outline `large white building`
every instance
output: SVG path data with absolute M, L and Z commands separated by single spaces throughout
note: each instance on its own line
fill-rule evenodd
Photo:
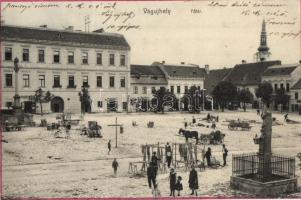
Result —
M 274 92 L 278 89 L 282 88 L 283 89 L 285 90 L 286 94 L 290 96 L 290 100 L 288 105 L 288 109 L 292 111 L 296 111 L 299 109 L 298 106 L 298 93 L 296 97 L 295 91 L 291 91 L 291 89 L 301 78 L 301 63 L 297 63 L 295 64 L 286 64 L 271 66 L 263 72 L 262 77 L 262 81 L 270 83 L 272 85 Z M 294 90 L 298 89 L 297 85 L 296 85 Z
M 61 112 L 68 111 L 77 113 L 81 112 L 81 105 L 79 94 L 83 86 L 88 89 L 91 98 L 90 105 L 84 107 L 87 111 L 97 112 L 113 110 L 120 111 L 126 110 L 128 105 L 130 82 L 130 47 L 126 40 L 122 35 L 102 32 L 93 32 L 89 33 L 85 32 L 69 30 L 57 30 L 44 27 L 36 28 L 22 27 L 3 25 L 1 32 L 1 54 L 2 93 L 1 108 L 11 106 L 15 90 L 14 59 L 18 57 L 20 70 L 18 80 L 19 93 L 22 105 L 25 111 L 30 112 L 33 106 L 32 97 L 37 89 L 41 88 L 45 91 L 49 91 L 54 95 L 51 101 L 42 106 L 45 112 Z
M 190 87 L 195 86 L 200 90 L 204 90 L 204 82 L 206 71 L 204 68 L 201 68 L 197 65 L 180 63 L 182 64 L 168 64 L 164 62 L 155 62 L 150 65 L 131 65 L 131 99 L 140 100 L 142 101 L 138 102 L 138 106 L 144 110 L 148 109 L 148 103 L 153 97 L 152 91 L 154 89 L 158 90 L 161 86 L 165 88 L 175 95 L 178 100 L 184 97 L 186 92 Z M 179 101 L 180 106 L 179 104 L 178 108 L 183 108 Z M 134 107 L 138 107 L 135 104 Z

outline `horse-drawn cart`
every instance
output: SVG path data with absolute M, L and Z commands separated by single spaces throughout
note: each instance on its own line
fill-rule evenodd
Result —
M 218 131 L 213 131 L 209 134 L 201 134 L 199 140 L 202 144 L 222 144 L 224 140 L 225 134 L 221 133 L 221 131 L 217 130 Z
M 97 137 L 101 138 L 102 137 L 101 132 L 102 127 L 99 125 L 98 124 L 96 121 L 89 121 L 88 123 L 88 127 L 84 127 L 82 130 L 82 132 L 83 134 L 88 136 L 89 137 Z
M 249 131 L 252 128 L 248 122 L 242 121 L 236 120 L 238 121 L 233 120 L 229 122 L 228 126 L 229 130 L 241 130 L 245 131 L 245 130 Z

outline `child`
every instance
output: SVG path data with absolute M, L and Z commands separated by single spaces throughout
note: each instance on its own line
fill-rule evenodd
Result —
M 178 196 L 180 196 L 180 191 L 183 190 L 183 186 L 181 182 L 182 181 L 182 177 L 180 176 L 178 176 L 176 184 L 176 189 L 178 192 Z

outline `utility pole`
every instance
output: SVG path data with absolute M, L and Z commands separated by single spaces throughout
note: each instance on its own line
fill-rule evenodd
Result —
M 110 126 L 115 127 L 115 148 L 117 148 L 118 134 L 118 128 L 116 127 L 120 127 L 120 130 L 121 134 L 123 131 L 121 128 L 123 125 L 122 124 L 118 124 L 117 121 L 117 116 L 115 119 L 115 124 L 111 124 L 107 126 Z

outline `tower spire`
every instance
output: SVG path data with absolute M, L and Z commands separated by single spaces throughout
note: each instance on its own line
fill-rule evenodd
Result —
M 258 52 L 256 53 L 257 57 L 258 62 L 259 61 L 263 61 L 267 60 L 270 54 L 269 49 L 269 47 L 267 45 L 267 38 L 266 27 L 266 23 L 264 19 L 263 18 L 262 27 L 260 38 L 260 45 L 258 49 Z

